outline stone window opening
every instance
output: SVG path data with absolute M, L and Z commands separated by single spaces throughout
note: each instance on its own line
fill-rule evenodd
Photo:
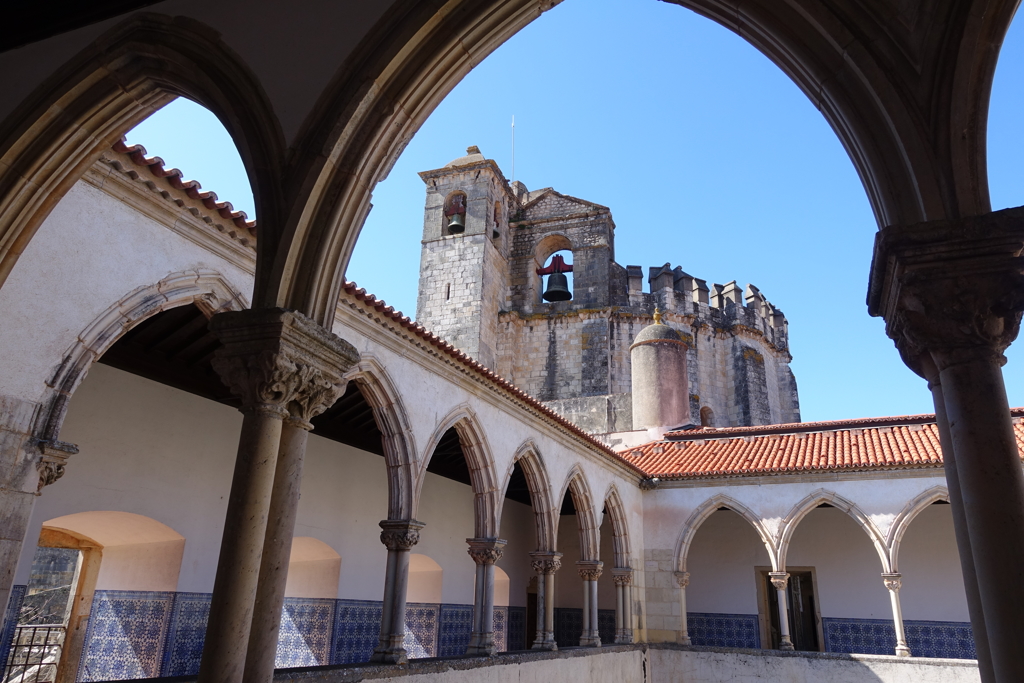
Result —
M 492 241 L 499 243 L 501 236 L 501 225 L 502 207 L 500 202 L 496 201 L 494 204 L 493 218 L 493 222 L 491 234 Z
M 538 290 L 538 303 L 556 303 L 560 301 L 567 301 L 574 298 L 574 281 L 572 269 L 573 255 L 570 250 L 559 250 L 550 256 L 538 276 L 540 278 Z M 570 270 L 563 270 L 564 266 Z
M 714 427 L 714 413 L 711 407 L 705 406 L 700 409 L 700 425 L 703 427 Z
M 451 288 L 451 284 L 449 283 L 446 286 L 445 300 L 450 300 Z

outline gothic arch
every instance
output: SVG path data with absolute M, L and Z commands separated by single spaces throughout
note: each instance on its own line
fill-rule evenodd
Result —
M 936 502 L 943 500 L 948 502 L 950 498 L 946 486 L 938 485 L 922 492 L 908 503 L 893 521 L 886 540 L 889 553 L 889 561 L 892 572 L 898 572 L 898 555 L 901 542 L 912 521 L 925 509 Z
M 430 458 L 445 433 L 453 428 L 457 431 L 461 447 L 469 469 L 474 495 L 474 525 L 476 538 L 495 538 L 499 525 L 498 512 L 500 508 L 494 463 L 490 447 L 479 424 L 479 420 L 468 405 L 464 404 L 457 407 L 442 420 L 427 442 L 427 447 L 423 454 L 416 483 L 415 504 L 417 509 Z
M 558 517 L 557 510 L 551 501 L 551 489 L 546 469 L 539 450 L 531 439 L 527 439 L 516 451 L 506 473 L 500 490 L 502 495 L 499 500 L 498 519 L 501 519 L 501 508 L 504 502 L 504 492 L 507 491 L 514 468 L 517 463 L 522 467 L 528 486 L 535 518 L 537 546 L 538 551 L 554 551 Z
M 805 516 L 824 502 L 843 511 L 849 516 L 865 531 L 875 548 L 881 561 L 883 572 L 890 572 L 889 554 L 885 539 L 874 524 L 855 504 L 834 492 L 820 489 L 813 492 L 795 506 L 780 524 L 778 547 L 779 551 L 779 571 L 785 571 L 787 555 L 790 543 L 797 527 Z
M 557 499 L 559 507 L 567 491 L 571 495 L 576 512 L 577 521 L 580 540 L 580 560 L 600 560 L 599 528 L 590 487 L 580 466 L 576 464 L 570 469 Z
M 400 394 L 383 366 L 370 354 L 363 352 L 360 357 L 360 362 L 346 375 L 350 382 L 354 382 L 371 408 L 378 428 L 381 432 L 388 475 L 389 500 L 388 505 L 388 520 L 413 519 L 414 502 L 413 498 L 416 487 L 417 460 L 414 434 Z
M 37 438 L 43 443 L 59 443 L 59 436 L 71 397 L 94 363 L 125 333 L 143 321 L 165 310 L 194 303 L 208 318 L 221 311 L 244 309 L 249 305 L 243 294 L 222 275 L 214 270 L 200 269 L 173 273 L 152 285 L 134 290 L 110 306 L 83 330 L 65 354 L 54 375 L 46 381 L 48 388 L 43 403 L 46 407 L 40 413 L 36 431 Z
M 689 551 L 696 533 L 702 525 L 714 512 L 724 507 L 738 514 L 752 526 L 765 546 L 774 570 L 779 568 L 778 552 L 775 544 L 759 518 L 748 508 L 725 494 L 717 494 L 700 505 L 688 518 L 677 541 L 675 552 L 675 560 L 678 571 L 686 572 Z
M 248 171 L 261 223 L 261 243 L 275 244 L 275 236 L 264 230 L 276 221 L 266 219 L 281 211 L 280 169 L 283 162 L 283 135 L 258 80 L 215 31 L 194 20 L 147 13 L 137 14 L 107 32 L 41 84 L 8 118 L 0 131 L 0 287 L 54 205 L 124 133 L 176 97 L 184 95 L 212 111 L 231 134 Z
M 614 481 L 609 487 L 604 496 L 604 504 L 606 512 L 610 517 L 613 536 L 612 540 L 614 557 L 614 566 L 618 568 L 630 568 L 632 555 L 627 516 L 616 486 Z

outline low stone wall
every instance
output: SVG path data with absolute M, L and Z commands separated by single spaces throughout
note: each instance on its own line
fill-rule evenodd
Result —
M 765 680 L 774 683 L 902 683 L 979 683 L 980 677 L 976 661 L 970 660 L 919 658 L 901 658 L 895 656 L 789 652 L 770 650 L 747 650 L 704 647 L 684 647 L 665 644 L 649 646 L 648 657 L 651 676 L 643 683 L 709 683 L 723 681 Z

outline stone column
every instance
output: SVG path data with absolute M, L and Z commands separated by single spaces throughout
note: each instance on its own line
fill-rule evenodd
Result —
M 282 443 L 283 422 L 296 414 L 303 422 L 330 406 L 345 389 L 342 374 L 358 360 L 356 349 L 301 314 L 280 308 L 220 313 L 210 320 L 210 330 L 222 343 L 213 360 L 214 369 L 242 403 L 243 421 L 198 680 L 206 683 L 262 682 L 272 679 L 274 655 L 300 480 L 306 433 Z M 284 467 L 278 468 L 278 452 L 283 446 L 287 452 Z M 247 654 L 250 647 L 260 647 L 267 652 L 254 652 L 250 661 Z
M 901 608 L 899 596 L 899 591 L 901 587 L 901 573 L 882 573 L 882 578 L 885 586 L 890 593 L 897 644 L 895 650 L 896 656 L 911 656 L 911 652 L 907 644 Z
M 788 614 L 787 586 L 790 575 L 786 572 L 770 572 L 769 575 L 772 583 L 777 591 L 777 595 L 780 629 L 780 650 L 793 651 L 794 647 L 790 637 Z
M 506 541 L 501 539 L 483 538 L 471 538 L 466 540 L 469 545 L 468 552 L 476 564 L 476 585 L 474 611 L 474 624 L 470 642 L 466 654 L 490 656 L 495 653 L 493 626 L 494 596 L 494 563 L 501 558 Z
M 1024 241 L 1024 209 L 1018 208 L 963 219 L 884 228 L 877 236 L 868 299 L 870 313 L 885 317 L 887 334 L 894 340 L 906 364 L 923 377 L 930 363 L 937 369 L 960 497 L 952 505 L 961 507 L 970 545 L 959 544 L 963 567 L 973 565 L 978 594 L 974 604 L 971 585 L 967 589 L 975 637 L 987 638 L 978 653 L 988 652 L 990 663 L 978 664 L 985 681 L 1024 681 L 1024 660 L 1017 651 L 1024 638 L 1024 587 L 1020 569 L 1024 564 L 1024 480 L 1001 372 L 1005 349 L 1017 334 L 1024 305 L 1024 263 L 1020 257 Z
M 538 551 L 530 553 L 533 559 L 531 564 L 538 577 L 537 618 L 537 633 L 531 649 L 546 650 L 558 650 L 554 637 L 554 575 L 561 566 L 561 553 L 556 552 Z
M 595 560 L 581 560 L 576 563 L 583 586 L 583 629 L 580 641 L 580 646 L 592 646 L 599 647 L 601 643 L 598 626 L 598 615 L 597 582 L 602 573 L 603 563 Z
M 406 601 L 408 582 L 410 549 L 418 543 L 420 530 L 426 525 L 415 520 L 384 520 L 379 523 L 382 528 L 381 540 L 388 550 L 381 628 L 379 643 L 369 661 L 376 663 L 403 664 L 407 662 L 407 654 L 404 648 Z
M 632 602 L 630 598 L 630 587 L 632 583 L 633 573 L 631 568 L 612 568 L 612 574 L 616 589 L 616 630 L 614 642 L 617 644 L 633 642 L 632 615 Z
M 686 589 L 688 585 L 690 576 L 689 572 L 675 572 L 675 577 L 680 590 L 681 622 L 681 628 L 678 643 L 684 645 L 692 645 L 691 639 L 688 633 L 686 595 Z

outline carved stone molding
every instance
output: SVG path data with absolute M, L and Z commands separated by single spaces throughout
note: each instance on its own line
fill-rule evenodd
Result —
M 882 573 L 882 578 L 885 586 L 889 591 L 898 592 L 901 587 L 901 573 Z
M 769 575 L 771 581 L 777 590 L 786 590 L 790 576 L 789 572 L 770 572 Z
M 382 529 L 380 537 L 382 542 L 389 551 L 408 551 L 418 543 L 420 536 L 420 532 L 427 524 L 414 520 L 384 520 L 378 523 Z
M 690 572 L 683 572 L 679 571 L 674 573 L 678 586 L 685 589 L 688 585 L 690 578 Z
M 39 480 L 36 495 L 41 495 L 42 488 L 54 483 L 64 475 L 67 462 L 70 457 L 80 452 L 76 445 L 69 443 L 57 441 L 39 441 L 41 456 L 37 466 L 39 473 Z
M 616 567 L 611 570 L 613 581 L 616 586 L 628 586 L 632 584 L 633 572 L 631 568 L 620 568 Z
M 466 540 L 469 545 L 468 553 L 477 565 L 489 565 L 493 564 L 501 558 L 503 554 L 503 548 L 508 542 L 502 539 L 476 538 L 471 538 Z
M 561 566 L 561 553 L 553 552 L 534 552 L 529 554 L 532 556 L 531 565 L 534 571 L 540 575 L 548 575 L 553 574 L 559 570 Z
M 244 411 L 260 411 L 288 419 L 306 429 L 311 429 L 310 420 L 330 407 L 343 393 L 347 383 L 343 378 L 346 372 L 358 362 L 358 353 L 352 345 L 329 332 L 303 314 L 283 309 L 267 309 L 226 312 L 215 315 L 210 322 L 210 331 L 223 343 L 211 363 L 222 380 L 242 402 Z
M 885 318 L 887 333 L 895 342 L 905 362 L 917 373 L 926 376 L 921 357 L 928 353 L 940 370 L 981 357 L 989 357 L 1004 363 L 1002 353 L 1019 331 L 1024 303 L 1024 207 L 951 221 L 936 221 L 907 226 L 889 226 L 876 235 L 868 299 L 869 313 Z
M 603 562 L 588 560 L 581 560 L 576 563 L 580 577 L 586 581 L 595 581 L 599 579 L 603 572 Z

